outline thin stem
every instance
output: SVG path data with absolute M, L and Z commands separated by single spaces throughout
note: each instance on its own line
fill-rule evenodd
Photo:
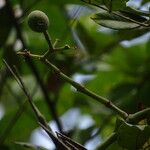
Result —
M 60 72 L 62 71 L 53 64 L 45 58 L 41 58 L 40 60 L 51 68 L 56 74 L 60 76 L 60 78 L 61 78 L 72 85 L 72 86 L 76 88 L 77 90 L 78 91 L 90 97 L 103 104 L 107 107 L 114 111 L 115 112 L 123 118 L 126 119 L 128 116 L 128 114 L 113 104 L 112 102 L 105 98 L 101 96 L 100 96 L 89 90 L 82 85 L 74 81 L 69 77 L 62 72 Z M 34 55 L 30 55 L 29 53 L 29 57 L 38 58 L 38 59 L 41 57 L 35 57 Z
M 110 0 L 109 9 L 109 13 L 113 12 L 112 11 L 112 0 Z
M 26 88 L 22 79 L 21 80 L 21 76 L 18 74 L 17 70 L 15 73 L 10 66 L 9 66 L 5 60 L 2 61 L 4 62 L 6 66 L 12 74 L 17 82 L 18 82 L 18 84 L 23 91 L 24 93 L 27 97 L 29 103 L 31 107 L 34 112 L 36 117 L 39 122 L 48 128 L 49 128 L 50 132 L 51 130 L 51 129 L 46 122 L 45 118 L 44 117 L 40 112 L 33 102 L 31 97 Z
M 45 58 L 49 53 L 49 50 L 43 55 L 32 54 L 28 51 L 19 51 L 18 50 L 17 55 L 22 55 L 28 57 L 35 57 L 39 59 Z M 52 49 L 55 50 L 50 53 L 63 52 L 61 51 L 66 50 L 70 49 L 70 46 L 69 45 L 67 45 L 57 48 Z
M 39 110 L 35 105 L 33 102 L 33 101 L 24 84 L 23 79 L 22 81 L 21 77 L 17 71 L 15 73 L 12 69 L 7 63 L 5 60 L 3 60 L 6 66 L 15 78 L 18 83 L 20 87 L 23 91 L 24 93 L 27 97 L 29 103 L 32 109 L 33 110 L 36 117 L 39 123 L 46 132 L 50 134 L 47 134 L 50 136 L 52 140 L 56 147 L 57 148 L 63 148 L 62 145 L 64 146 L 64 150 L 67 150 L 67 147 L 60 141 L 59 140 L 54 134 L 52 130 L 48 124 L 47 123 L 44 116 L 43 116 Z
M 50 52 L 51 51 L 53 51 L 54 47 L 53 49 L 53 44 L 52 44 L 50 35 L 49 35 L 48 31 L 47 31 L 43 32 L 43 33 L 48 44 Z
M 50 53 L 54 51 L 54 49 L 53 44 L 52 44 L 50 35 L 49 35 L 47 30 L 43 32 L 45 38 L 49 47 L 48 51 L 44 54 L 44 57 L 48 56 L 49 54 Z
M 20 142 L 16 141 L 15 144 L 19 145 L 25 148 L 29 148 L 35 150 L 49 150 L 45 148 L 40 146 L 29 143 Z
M 60 39 L 56 39 L 53 45 L 54 48 L 57 46 L 60 41 Z
M 150 108 L 146 108 L 148 109 L 145 109 L 136 113 L 132 114 L 131 113 L 127 119 L 127 122 L 132 123 L 137 123 L 142 120 L 144 119 L 148 119 L 146 118 L 150 117 Z
M 20 51 L 16 53 L 18 54 L 16 55 L 23 55 L 25 57 L 35 57 L 39 59 L 43 58 L 43 56 L 35 54 L 31 54 L 30 52 L 26 51 Z
M 119 115 L 125 119 L 128 117 L 128 114 L 113 104 L 112 102 L 105 98 L 96 94 L 93 92 L 89 90 L 82 85 L 74 81 L 66 75 L 60 71 L 60 69 L 58 68 L 46 59 L 42 60 L 42 62 L 43 62 L 53 69 L 54 72 L 60 76 L 60 78 L 61 78 L 72 85 L 72 86 L 76 88 L 77 90 L 78 91 L 84 94 L 89 96 L 90 97 L 103 104 L 107 107 L 111 109 L 117 113 Z
M 67 144 L 65 144 L 60 140 L 58 139 L 60 138 L 58 138 L 44 126 L 42 126 L 44 125 L 39 122 L 39 124 L 45 131 L 53 141 L 56 147 L 56 149 L 60 150 L 58 149 L 65 150 L 71 150 L 65 145 Z
M 45 58 L 51 53 L 62 51 L 68 49 L 70 49 L 70 46 L 66 45 L 62 47 L 56 48 L 55 48 L 59 40 L 56 40 L 54 44 L 52 44 L 50 34 L 49 36 L 48 31 L 43 32 L 44 35 L 46 40 L 49 47 L 48 51 L 42 56 Z
M 86 150 L 88 150 L 80 144 L 74 141 L 68 137 L 60 133 L 56 132 L 58 139 L 59 139 L 64 143 L 67 145 L 69 145 L 67 146 L 71 149 Z
M 56 51 L 54 52 L 61 52 L 61 51 L 70 49 L 70 46 L 68 45 L 66 45 L 64 46 L 53 49 Z

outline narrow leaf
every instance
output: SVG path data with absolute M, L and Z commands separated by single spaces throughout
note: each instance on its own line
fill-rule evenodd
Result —
M 127 29 L 131 29 L 139 27 L 139 25 L 121 17 L 117 16 L 113 14 L 110 14 L 106 12 L 101 13 L 95 14 L 90 18 L 92 19 L 97 23 L 100 25 L 101 25 L 108 28 L 119 30 Z
M 129 0 L 103 0 L 104 5 L 108 8 L 110 12 L 112 11 L 121 10 L 125 8 L 126 6 L 126 2 Z
M 147 142 L 150 137 L 149 134 L 150 136 L 150 127 L 146 125 L 147 126 L 139 125 L 132 125 L 124 122 L 119 128 L 117 134 L 117 140 L 120 146 L 121 146 L 128 149 L 128 150 L 141 149 L 143 145 Z

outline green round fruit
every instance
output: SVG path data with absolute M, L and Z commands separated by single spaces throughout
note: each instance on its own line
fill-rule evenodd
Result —
M 47 30 L 49 25 L 49 20 L 47 16 L 44 12 L 37 10 L 33 11 L 28 15 L 28 24 L 31 29 L 36 32 L 43 32 Z

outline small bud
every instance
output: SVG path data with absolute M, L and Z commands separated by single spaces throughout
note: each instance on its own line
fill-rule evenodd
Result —
M 43 32 L 47 30 L 49 25 L 49 20 L 47 16 L 44 12 L 37 10 L 33 11 L 28 15 L 28 24 L 31 29 L 36 32 Z
M 70 46 L 69 45 L 65 45 L 64 48 L 65 49 L 70 49 Z

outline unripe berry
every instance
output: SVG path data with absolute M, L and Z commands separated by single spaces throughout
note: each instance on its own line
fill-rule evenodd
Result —
M 33 11 L 28 15 L 28 24 L 31 29 L 36 32 L 43 32 L 47 30 L 49 25 L 49 20 L 47 16 L 44 12 L 37 10 Z

